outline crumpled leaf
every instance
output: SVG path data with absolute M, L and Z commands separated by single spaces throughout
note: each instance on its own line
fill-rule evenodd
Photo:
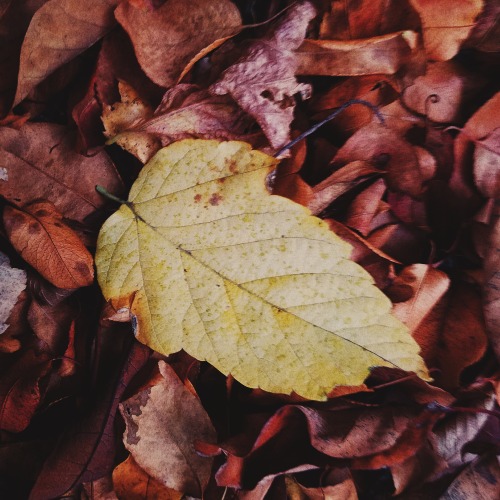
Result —
M 113 9 L 119 0 L 90 0 L 83 2 L 76 0 L 50 0 L 34 14 L 24 40 L 21 51 L 17 90 L 13 104 L 17 104 L 25 98 L 31 90 L 55 70 L 64 64 L 70 61 L 96 42 L 114 26 Z
M 474 175 L 476 185 L 485 196 L 496 199 L 500 198 L 500 127 L 494 130 L 485 138 L 480 141 L 476 142 L 476 148 L 474 154 Z
M 163 87 L 170 87 L 175 84 L 184 67 L 197 52 L 216 40 L 238 31 L 241 25 L 241 18 L 237 8 L 230 0 L 198 0 L 194 3 L 183 0 L 169 0 L 154 11 L 136 8 L 128 2 L 121 2 L 114 14 L 118 21 L 130 36 L 140 65 L 151 80 Z
M 221 79 L 210 87 L 210 91 L 219 95 L 230 94 L 244 110 L 256 119 L 273 148 L 278 148 L 290 141 L 290 125 L 293 119 L 294 105 L 294 95 L 299 93 L 306 98 L 310 93 L 309 85 L 298 83 L 295 78 L 297 63 L 297 56 L 293 51 L 302 43 L 310 20 L 315 16 L 316 10 L 308 0 L 294 5 L 288 9 L 270 34 L 253 43 L 242 58 L 224 72 Z
M 368 273 L 348 259 L 350 248 L 328 229 L 325 223 L 310 215 L 307 209 L 284 198 L 268 195 L 264 180 L 276 160 L 239 142 L 183 140 L 161 150 L 142 171 L 130 194 L 130 199 L 105 224 L 99 235 L 96 262 L 99 282 L 106 299 L 111 300 L 116 310 L 126 306 L 137 319 L 136 337 L 160 353 L 167 354 L 183 349 L 196 358 L 206 360 L 225 374 L 231 374 L 244 385 L 281 393 L 295 392 L 310 399 L 324 399 L 335 385 L 360 385 L 373 365 L 398 366 L 427 378 L 426 370 L 417 354 L 417 347 L 402 324 L 389 314 L 390 301 L 373 285 Z
M 126 428 L 124 435 L 124 443 L 137 464 L 148 474 L 167 487 L 200 498 L 210 478 L 212 459 L 197 454 L 194 445 L 195 440 L 210 442 L 216 441 L 216 434 L 211 421 L 198 398 L 185 387 L 170 366 L 161 360 L 158 365 L 162 378 L 154 385 L 141 391 L 121 404 L 120 410 L 125 420 Z
M 224 139 L 244 139 L 246 127 L 249 121 L 229 96 L 215 96 L 195 85 L 179 84 L 166 92 L 160 104 L 154 112 L 147 104 L 142 102 L 132 89 L 122 83 L 120 87 L 123 102 L 114 105 L 103 112 L 103 120 L 107 136 L 131 153 L 145 163 L 162 147 L 176 140 L 189 138 Z
M 94 273 L 92 256 L 74 231 L 64 223 L 62 216 L 50 202 L 41 201 L 26 205 L 22 210 L 9 206 L 4 209 L 3 216 L 4 225 L 10 240 L 13 245 L 23 258 L 51 283 L 60 288 L 71 289 L 90 285 L 93 281 Z
M 429 59 L 441 61 L 448 60 L 455 56 L 459 50 L 461 45 L 473 28 L 475 19 L 480 13 L 483 7 L 484 0 L 410 0 L 411 5 L 415 8 L 422 20 L 424 43 Z
M 9 261 L 8 257 L 0 251 L 0 334 L 6 331 L 9 325 L 6 323 L 21 293 L 26 287 L 26 272 L 20 269 L 12 268 Z
M 394 74 L 407 61 L 412 50 L 416 49 L 417 41 L 417 34 L 412 31 L 403 31 L 368 39 L 341 41 L 333 40 L 305 40 L 297 52 L 298 65 L 297 74 L 306 75 L 343 76 L 381 74 Z
M 92 157 L 84 157 L 74 152 L 72 137 L 63 126 L 45 123 L 29 123 L 19 131 L 8 128 L 0 128 L 0 194 L 17 205 L 23 205 L 36 200 L 44 199 L 52 202 L 65 217 L 82 221 L 107 203 L 95 190 L 95 185 L 99 183 L 111 191 L 116 192 L 122 189 L 122 183 L 111 161 L 105 153 L 101 152 Z M 26 182 L 36 178 L 36 182 Z

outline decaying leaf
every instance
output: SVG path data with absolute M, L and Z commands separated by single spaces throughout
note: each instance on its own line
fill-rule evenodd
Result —
M 175 84 L 184 67 L 197 52 L 216 40 L 238 31 L 241 25 L 241 19 L 237 8 L 230 0 L 199 0 L 188 2 L 181 0 L 169 0 L 153 11 L 135 7 L 129 2 L 121 2 L 115 12 L 116 18 L 130 36 L 139 62 L 146 74 L 157 84 L 164 87 L 170 87 Z
M 122 190 L 122 183 L 111 161 L 105 153 L 101 152 L 92 157 L 84 157 L 76 153 L 73 148 L 72 135 L 62 126 L 45 123 L 29 123 L 19 131 L 8 128 L 0 128 L 0 194 L 17 205 L 23 205 L 41 199 L 51 201 L 64 217 L 82 221 L 105 205 L 105 200 L 94 190 L 97 183 L 104 185 L 111 191 L 116 192 Z M 26 182 L 27 179 L 36 178 L 36 182 Z
M 124 436 L 124 443 L 137 464 L 148 474 L 165 486 L 197 497 L 201 496 L 209 480 L 213 460 L 196 454 L 194 441 L 214 442 L 216 438 L 215 431 L 209 418 L 197 397 L 186 388 L 169 365 L 162 361 L 158 364 L 162 378 L 157 383 L 133 396 L 119 406 L 127 426 Z
M 94 273 L 92 256 L 74 231 L 65 224 L 61 215 L 50 202 L 36 202 L 25 206 L 22 210 L 12 207 L 5 207 L 3 215 L 3 221 L 10 240 L 13 245 L 23 258 L 51 283 L 60 288 L 72 289 L 90 285 L 93 281 Z
M 86 49 L 95 43 L 111 29 L 115 23 L 113 16 L 113 9 L 119 0 L 89 0 L 83 3 L 78 0 L 49 0 L 33 16 L 21 49 L 20 64 L 17 89 L 14 103 L 17 104 L 28 95 L 30 91 L 56 69 L 71 60 Z
M 0 251 L 0 334 L 6 331 L 8 327 L 7 321 L 21 293 L 26 287 L 26 272 L 20 269 L 12 268 L 9 261 L 8 257 Z
M 154 112 L 148 105 L 142 102 L 133 89 L 123 83 L 119 86 L 123 101 L 103 111 L 103 120 L 107 136 L 111 138 L 110 142 L 115 142 L 145 163 L 162 147 L 176 140 L 188 138 L 224 139 L 244 139 L 249 120 L 229 96 L 215 96 L 195 85 L 181 84 L 175 86 L 166 92 L 160 104 Z
M 290 125 L 292 121 L 295 104 L 293 95 L 300 93 L 307 97 L 310 93 L 309 85 L 298 83 L 295 78 L 295 71 L 297 67 L 297 60 L 293 50 L 297 49 L 302 42 L 309 22 L 317 13 L 310 1 L 302 1 L 291 7 L 268 36 L 253 43 L 241 60 L 234 64 L 223 73 L 222 78 L 210 87 L 212 92 L 219 95 L 230 94 L 244 110 L 256 119 L 273 148 L 278 148 L 289 142 Z
M 99 281 L 105 297 L 119 307 L 128 307 L 137 318 L 137 338 L 155 350 L 167 354 L 183 349 L 198 359 L 206 359 L 225 374 L 230 373 L 245 385 L 281 393 L 295 393 L 312 399 L 324 399 L 335 385 L 360 385 L 373 365 L 398 366 L 427 377 L 416 346 L 401 323 L 389 314 L 390 301 L 374 287 L 368 274 L 348 259 L 350 248 L 330 231 L 325 223 L 309 215 L 308 210 L 284 198 L 268 195 L 264 180 L 276 160 L 239 142 L 183 140 L 161 150 L 142 171 L 130 194 L 130 201 L 107 221 L 100 233 L 96 258 Z M 176 295 L 164 293 L 175 284 Z

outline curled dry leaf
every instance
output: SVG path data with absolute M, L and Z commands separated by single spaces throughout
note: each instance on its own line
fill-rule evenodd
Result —
M 115 24 L 113 10 L 119 0 L 88 0 L 84 2 L 77 0 L 50 0 L 34 14 L 22 45 L 17 89 L 14 104 L 17 104 L 26 97 L 31 90 L 55 70 L 71 60 L 102 38 Z
M 3 218 L 5 228 L 12 244 L 24 259 L 46 279 L 57 287 L 68 289 L 78 288 L 92 284 L 94 276 L 93 263 L 92 257 L 75 232 L 64 223 L 62 216 L 50 202 L 36 202 L 26 206 L 21 210 L 9 206 L 4 209 Z
M 163 87 L 170 87 L 175 84 L 183 69 L 193 56 L 214 41 L 240 30 L 241 20 L 237 7 L 230 0 L 199 0 L 188 2 L 181 0 L 169 0 L 154 11 L 137 8 L 128 2 L 121 2 L 115 12 L 116 18 L 131 38 L 139 63 L 151 80 Z
M 20 269 L 12 268 L 9 261 L 8 257 L 0 251 L 0 334 L 4 333 L 8 327 L 7 321 L 21 293 L 26 287 L 26 272 Z
M 0 173 L 0 194 L 15 204 L 22 205 L 41 199 L 49 200 L 64 217 L 83 221 L 106 204 L 106 200 L 95 191 L 95 184 L 101 184 L 111 192 L 119 194 L 124 187 L 111 161 L 105 153 L 101 152 L 92 157 L 84 157 L 76 153 L 73 149 L 72 135 L 62 126 L 45 123 L 29 123 L 19 131 L 8 128 L 0 128 Z
M 144 162 L 148 161 L 161 147 L 183 138 L 242 139 L 246 137 L 245 130 L 249 124 L 249 120 L 229 96 L 215 96 L 195 85 L 179 84 L 166 92 L 160 104 L 154 112 L 135 95 L 133 89 L 121 84 L 122 102 L 105 111 L 103 115 L 107 136 L 112 138 L 110 142 L 116 142 Z
M 458 52 L 462 43 L 467 37 L 473 28 L 475 20 L 483 8 L 484 0 L 410 0 L 411 4 L 419 14 L 422 21 L 424 44 L 428 56 L 430 60 L 444 61 L 453 58 Z
M 461 120 L 470 100 L 476 97 L 478 92 L 484 87 L 485 81 L 477 75 L 465 70 L 457 63 L 447 61 L 428 64 L 425 75 L 418 76 L 411 85 L 404 90 L 404 103 L 412 110 L 438 123 L 453 123 Z
M 329 40 L 318 40 L 306 39 L 297 51 L 298 67 L 295 73 L 302 75 L 344 76 L 383 74 L 394 74 L 408 59 L 412 50 L 417 46 L 417 33 L 410 31 L 404 31 L 367 39 L 343 41 Z
M 186 388 L 169 365 L 161 360 L 159 367 L 162 378 L 152 386 L 131 397 L 119 406 L 127 427 L 124 436 L 124 443 L 137 464 L 148 474 L 156 480 L 169 488 L 197 497 L 201 497 L 210 477 L 212 459 L 198 455 L 195 450 L 194 442 L 198 440 L 210 443 L 216 441 L 216 434 L 209 417 L 197 397 Z
M 298 93 L 307 96 L 311 93 L 309 85 L 299 84 L 295 78 L 297 63 L 297 58 L 294 52 L 303 41 L 309 21 L 314 18 L 316 11 L 310 1 L 303 1 L 294 5 L 287 10 L 270 34 L 257 41 L 253 42 L 244 56 L 224 72 L 221 79 L 210 88 L 211 92 L 219 95 L 230 94 L 238 103 L 240 107 L 256 119 L 273 148 L 277 149 L 289 142 L 291 125 L 295 105 L 293 96 Z
M 417 352 L 417 347 L 404 326 L 390 314 L 390 302 L 373 284 L 369 275 L 349 259 L 350 248 L 305 208 L 287 199 L 268 194 L 265 179 L 277 160 L 251 148 L 247 143 L 198 140 L 183 140 L 162 149 L 142 170 L 130 193 L 130 199 L 104 225 L 99 235 L 96 259 L 99 281 L 105 297 L 118 309 L 126 306 L 137 319 L 136 337 L 158 352 L 169 354 L 183 349 L 194 357 L 208 361 L 225 374 L 231 374 L 244 385 L 287 394 L 294 392 L 310 399 L 325 399 L 335 385 L 360 385 L 373 365 L 398 366 L 428 378 Z M 163 292 L 171 286 L 176 286 L 176 296 Z

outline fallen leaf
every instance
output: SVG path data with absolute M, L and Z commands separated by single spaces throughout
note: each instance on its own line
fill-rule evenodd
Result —
M 447 291 L 450 284 L 450 279 L 445 273 L 428 265 L 422 264 L 414 264 L 404 268 L 386 292 L 394 303 L 393 309 L 394 315 L 407 325 L 411 332 L 414 333 L 420 324 L 431 311 Z M 420 344 L 424 351 L 425 347 Z
M 454 480 L 445 492 L 440 497 L 441 500 L 455 500 L 460 498 L 469 499 L 477 498 L 490 499 L 498 498 L 500 495 L 500 466 L 498 457 L 494 455 L 490 454 L 478 458 L 466 467 Z
M 405 88 L 403 96 L 403 101 L 406 106 L 420 115 L 427 116 L 428 119 L 438 123 L 452 123 L 461 121 L 470 101 L 476 97 L 478 92 L 482 91 L 486 82 L 476 74 L 466 70 L 460 65 L 452 61 L 429 63 L 425 74 L 416 78 L 411 85 Z
M 500 149 L 498 145 L 500 144 L 500 127 L 480 141 L 476 142 L 476 147 L 474 153 L 474 171 L 475 183 L 483 195 L 487 197 L 496 199 L 500 198 Z
M 387 188 L 383 179 L 379 179 L 357 196 L 350 205 L 345 223 L 348 226 L 359 231 L 362 235 L 367 236 L 370 230 L 371 222 L 374 216 L 378 210 L 379 204 Z
M 339 197 L 354 188 L 362 182 L 367 180 L 371 176 L 375 176 L 380 175 L 381 171 L 367 161 L 361 160 L 354 160 L 341 167 L 320 183 L 313 187 L 313 195 L 307 206 L 313 214 L 319 214 Z
M 196 440 L 211 442 L 216 441 L 216 433 L 208 416 L 197 397 L 186 388 L 169 365 L 160 360 L 159 367 L 162 378 L 154 385 L 131 397 L 119 406 L 126 425 L 126 430 L 124 434 L 124 443 L 137 464 L 148 474 L 167 487 L 197 497 L 201 497 L 210 477 L 212 459 L 198 455 L 193 445 Z
M 112 138 L 110 142 L 115 142 L 136 156 L 145 163 L 162 147 L 181 139 L 190 138 L 223 139 L 244 139 L 247 135 L 245 131 L 250 123 L 248 119 L 228 96 L 215 96 L 195 85 L 179 84 L 167 91 L 158 107 L 154 111 L 140 104 L 136 97 L 122 95 L 122 101 L 103 113 L 103 119 L 108 137 Z
M 212 42 L 238 31 L 241 25 L 241 19 L 237 7 L 228 0 L 199 0 L 187 3 L 183 0 L 168 0 L 156 10 L 152 11 L 136 8 L 128 2 L 121 2 L 115 12 L 116 18 L 131 38 L 140 65 L 152 81 L 163 87 L 172 87 L 176 82 L 183 69 L 193 56 Z
M 9 258 L 0 251 L 0 334 L 3 334 L 9 326 L 7 322 L 12 311 L 18 300 L 21 293 L 26 287 L 26 272 L 23 270 L 14 268 L 10 266 Z
M 436 451 L 446 461 L 449 468 L 452 469 L 459 467 L 472 461 L 476 457 L 471 453 L 465 452 L 464 447 L 476 437 L 490 416 L 487 413 L 477 412 L 466 413 L 458 412 L 449 416 L 437 424 L 433 431 L 436 438 Z M 473 401 L 470 406 L 473 411 L 473 408 L 491 410 L 495 407 L 495 394 L 488 394 L 477 401 Z
M 13 433 L 17 433 L 26 429 L 41 401 L 42 394 L 39 385 L 40 379 L 46 375 L 50 369 L 51 362 L 46 354 L 36 354 L 32 349 L 24 352 L 16 362 L 0 380 L 0 429 Z
M 96 259 L 99 281 L 105 297 L 118 309 L 128 307 L 137 319 L 136 337 L 158 352 L 169 354 L 183 349 L 198 359 L 205 359 L 225 374 L 230 373 L 245 385 L 280 393 L 293 392 L 311 399 L 324 399 L 335 385 L 360 385 L 373 365 L 398 366 L 427 378 L 415 344 L 402 324 L 389 314 L 390 302 L 372 283 L 368 273 L 348 259 L 350 248 L 331 232 L 326 224 L 311 216 L 307 209 L 284 198 L 268 195 L 264 180 L 276 160 L 239 142 L 183 140 L 161 150 L 142 171 L 130 194 L 130 199 L 105 224 L 99 235 Z M 163 291 L 175 285 L 175 298 Z
M 412 50 L 416 48 L 417 42 L 417 34 L 412 31 L 404 31 L 367 39 L 343 41 L 329 40 L 318 40 L 308 39 L 304 41 L 297 51 L 298 67 L 296 73 L 302 75 L 344 76 L 383 74 L 393 75 L 407 61 Z
M 328 10 L 323 16 L 320 28 L 320 38 L 344 40 L 364 38 L 368 38 L 393 32 L 403 29 L 414 29 L 418 27 L 419 20 L 406 0 L 372 0 L 368 2 L 361 2 L 354 0 L 339 2 L 333 0 Z
M 19 64 L 19 56 L 24 36 L 33 15 L 47 0 L 38 0 L 10 1 L 3 2 L 0 8 L 0 44 L 1 48 L 0 57 L 0 118 L 8 113 L 11 108 L 16 91 L 17 79 Z
M 335 468 L 329 474 L 325 474 L 321 479 L 321 487 L 305 487 L 289 477 L 285 476 L 287 492 L 287 497 L 291 500 L 322 500 L 327 499 L 350 500 L 358 500 L 358 496 L 355 484 L 348 469 L 340 469 Z
M 484 281 L 482 285 L 483 295 L 483 307 L 487 330 L 488 337 L 492 347 L 497 357 L 500 358 L 500 317 L 499 313 L 500 293 L 500 254 L 498 250 L 500 247 L 500 203 L 496 200 L 493 206 L 489 236 L 487 239 L 487 251 L 484 261 Z
M 310 93 L 310 85 L 298 83 L 295 77 L 297 66 L 296 54 L 293 52 L 303 41 L 309 21 L 315 16 L 316 10 L 309 1 L 302 1 L 289 8 L 268 35 L 253 43 L 242 58 L 223 73 L 222 78 L 210 87 L 210 91 L 219 95 L 230 94 L 240 106 L 244 110 L 256 119 L 273 148 L 277 149 L 290 141 L 290 127 L 295 106 L 294 95 L 298 93 L 307 98 Z
M 424 45 L 430 60 L 444 61 L 453 58 L 458 52 L 462 43 L 467 37 L 473 28 L 475 19 L 480 13 L 484 4 L 483 0 L 410 0 L 411 4 L 419 14 L 422 21 Z
M 26 125 L 19 131 L 7 128 L 0 128 L 0 147 L 2 151 L 0 162 L 0 172 L 4 171 L 4 175 L 0 176 L 0 194 L 17 205 L 23 205 L 41 199 L 52 202 L 64 217 L 83 221 L 107 203 L 95 190 L 96 183 L 104 185 L 108 190 L 116 193 L 123 189 L 121 181 L 112 163 L 103 151 L 90 158 L 74 153 L 72 137 L 63 126 L 45 123 L 31 123 Z
M 119 498 L 125 498 L 128 500 L 181 500 L 184 494 L 168 488 L 149 475 L 141 469 L 130 454 L 126 460 L 118 465 L 113 472 L 113 482 L 115 490 Z
M 113 9 L 119 0 L 90 0 L 84 3 L 77 0 L 50 0 L 35 12 L 22 45 L 17 89 L 14 104 L 21 102 L 35 86 L 42 82 L 47 76 L 64 64 L 70 61 L 100 39 L 114 26 Z
M 85 411 L 81 412 L 77 418 L 73 418 L 46 460 L 30 493 L 30 500 L 60 497 L 76 486 L 84 482 L 92 482 L 112 472 L 114 466 L 115 446 L 114 424 L 118 405 L 128 384 L 149 358 L 150 351 L 140 343 L 134 342 L 129 350 L 130 340 L 124 336 L 123 332 L 101 331 L 96 334 L 106 334 L 103 342 L 105 346 L 100 353 L 101 372 L 92 391 L 91 404 L 84 405 Z
M 92 257 L 79 238 L 64 222 L 61 214 L 57 211 L 52 203 L 44 201 L 34 203 L 24 206 L 22 210 L 12 207 L 5 207 L 3 214 L 4 225 L 11 242 L 23 259 L 36 269 L 47 280 L 59 288 L 72 289 L 92 284 L 94 276 L 93 261 Z

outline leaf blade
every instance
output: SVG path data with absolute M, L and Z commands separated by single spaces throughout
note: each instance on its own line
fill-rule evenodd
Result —
M 310 215 L 309 210 L 284 198 L 269 195 L 265 188 L 265 179 L 275 160 L 251 149 L 246 143 L 187 140 L 178 142 L 160 151 L 141 173 L 130 193 L 130 206 L 123 205 L 106 223 L 99 236 L 96 260 L 100 284 L 105 296 L 129 307 L 138 320 L 137 338 L 164 355 L 184 349 L 196 358 L 206 360 L 225 374 L 230 373 L 245 385 L 283 393 L 295 392 L 310 399 L 324 399 L 335 385 L 358 385 L 365 379 L 371 366 L 398 366 L 427 376 L 416 345 L 403 325 L 389 314 L 391 302 L 373 286 L 372 280 L 364 270 L 349 260 L 350 247 L 330 231 L 324 222 Z

